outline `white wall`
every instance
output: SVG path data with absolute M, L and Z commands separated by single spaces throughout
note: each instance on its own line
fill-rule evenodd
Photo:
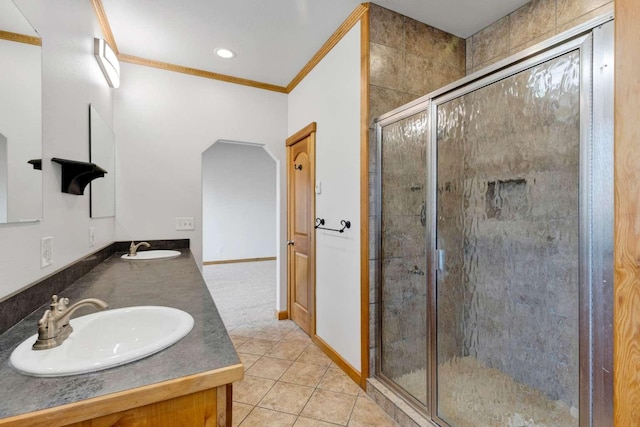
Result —
M 221 139 L 261 143 L 277 160 L 279 279 L 277 309 L 286 310 L 286 221 L 285 138 L 313 121 L 318 123 L 316 164 L 317 178 L 323 185 L 323 193 L 317 197 L 317 215 L 325 218 L 328 226 L 337 226 L 341 218 L 351 220 L 352 229 L 343 234 L 318 231 L 317 236 L 317 333 L 355 368 L 360 370 L 360 260 L 359 221 L 360 25 L 356 25 L 291 94 L 287 95 L 129 64 L 122 64 L 122 86 L 116 91 L 108 88 L 93 55 L 93 37 L 102 35 L 90 2 L 16 0 L 42 36 L 43 92 L 43 221 L 34 223 L 0 225 L 0 298 L 4 298 L 114 240 L 191 238 L 191 249 L 198 262 L 202 259 L 202 220 L 201 155 L 212 143 Z M 52 157 L 89 160 L 88 109 L 90 102 L 115 130 L 117 151 L 116 218 L 89 219 L 89 192 L 82 197 L 60 192 L 60 167 L 49 162 Z M 40 237 L 53 236 L 54 266 L 40 269 Z M 196 230 L 192 232 L 175 231 L 175 219 L 178 215 L 196 217 Z M 96 247 L 89 246 L 88 229 L 92 225 L 96 230 Z
M 88 191 L 83 197 L 61 193 L 60 167 L 50 161 L 53 156 L 75 160 L 89 160 L 88 104 L 93 103 L 108 123 L 113 123 L 113 91 L 108 88 L 93 54 L 93 36 L 101 36 L 101 31 L 90 2 L 79 2 L 75 0 L 58 0 L 54 2 L 33 0 L 17 0 L 16 2 L 39 33 L 43 40 L 42 50 L 43 160 L 43 221 L 21 224 L 0 224 L 0 300 L 114 240 L 114 218 L 95 220 L 89 219 L 89 200 Z M 40 269 L 40 237 L 53 236 L 54 265 Z M 93 248 L 89 246 L 88 230 L 91 225 L 96 228 L 96 244 Z
M 218 142 L 205 151 L 202 158 L 203 230 L 203 261 L 214 261 L 272 257 L 276 257 L 276 162 L 261 146 Z
M 203 254 L 202 233 L 202 183 L 201 160 L 202 153 L 217 140 L 247 141 L 261 144 L 284 165 L 287 111 L 287 96 L 283 94 L 146 67 L 123 63 L 121 67 L 121 86 L 116 93 L 115 126 L 117 153 L 116 211 L 117 227 L 117 240 L 166 239 L 189 238 L 195 259 L 201 264 Z M 279 195 L 279 269 L 278 308 L 286 307 L 286 249 L 283 243 L 286 239 L 286 192 L 284 171 L 279 167 L 278 185 Z M 195 217 L 195 231 L 175 231 L 175 217 Z
M 318 230 L 316 234 L 316 333 L 357 370 L 361 370 L 360 309 L 360 94 L 360 26 L 358 22 L 338 44 L 289 95 L 288 116 L 288 134 L 291 135 L 313 121 L 317 122 L 316 147 L 316 181 L 322 182 L 322 193 L 316 196 L 316 216 L 325 219 L 327 227 L 337 228 L 341 219 L 351 220 L 351 229 L 342 234 Z
M 92 218 L 115 217 L 115 184 L 117 172 L 115 169 L 115 135 L 111 126 L 107 124 L 95 108 L 91 105 L 90 112 L 90 157 L 91 161 L 106 171 L 103 177 L 94 180 L 90 182 L 91 206 L 90 212 Z
M 0 223 L 5 223 L 7 220 L 7 209 L 8 187 L 7 172 L 8 174 L 8 164 L 7 141 L 5 137 L 0 133 Z

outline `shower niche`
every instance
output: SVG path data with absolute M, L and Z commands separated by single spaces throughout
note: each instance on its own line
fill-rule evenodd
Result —
M 451 427 L 612 426 L 611 338 L 613 197 L 612 141 L 612 75 L 601 71 L 610 68 L 612 22 L 532 50 L 486 74 L 468 78 L 377 119 L 378 275 L 377 279 L 378 305 L 375 376 L 435 424 Z

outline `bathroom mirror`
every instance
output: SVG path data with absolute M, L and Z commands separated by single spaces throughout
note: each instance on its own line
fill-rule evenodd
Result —
M 104 120 L 91 104 L 89 109 L 90 123 L 90 161 L 108 172 L 102 178 L 91 181 L 90 186 L 90 214 L 91 218 L 110 217 L 115 216 L 115 136 L 111 128 Z
M 11 0 L 0 0 L 0 109 L 0 223 L 39 221 L 42 217 L 42 137 L 41 122 L 42 118 L 41 75 L 41 40 L 36 31 Z

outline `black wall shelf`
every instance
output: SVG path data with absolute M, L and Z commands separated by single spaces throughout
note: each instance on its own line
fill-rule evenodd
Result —
M 33 160 L 29 160 L 27 163 L 32 165 L 34 170 L 42 170 L 42 159 L 31 159 Z
M 104 177 L 107 171 L 93 163 L 56 158 L 52 158 L 52 161 L 61 165 L 62 171 L 62 183 L 61 190 L 62 192 L 76 195 L 83 195 L 85 187 L 94 179 Z

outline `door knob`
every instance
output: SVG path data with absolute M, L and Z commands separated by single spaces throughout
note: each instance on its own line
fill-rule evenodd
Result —
M 294 240 L 288 240 L 287 243 L 287 245 L 292 246 L 290 245 L 294 245 Z

